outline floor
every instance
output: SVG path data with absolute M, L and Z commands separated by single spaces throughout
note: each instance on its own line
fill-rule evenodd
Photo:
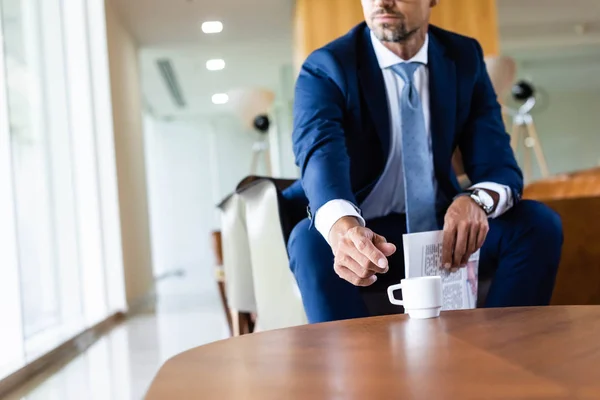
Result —
M 25 399 L 30 400 L 79 400 L 83 399 L 112 400 L 138 400 L 143 398 L 153 378 L 160 367 L 167 359 L 185 350 L 228 337 L 228 329 L 218 294 L 214 284 L 204 285 L 197 284 L 207 279 L 196 279 L 191 275 L 180 277 L 171 277 L 157 284 L 158 300 L 155 312 L 150 310 L 128 320 L 95 343 L 90 349 L 67 364 L 31 382 L 25 387 L 9 396 L 7 400 Z

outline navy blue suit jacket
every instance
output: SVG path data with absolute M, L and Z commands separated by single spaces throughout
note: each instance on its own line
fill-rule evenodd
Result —
M 309 216 L 330 200 L 344 199 L 358 206 L 371 191 L 384 169 L 389 151 L 391 129 L 388 105 L 383 76 L 372 45 L 369 28 L 363 22 L 345 35 L 311 54 L 305 62 L 296 84 L 294 112 L 293 145 L 297 164 L 301 170 L 301 180 L 284 192 L 284 196 L 298 203 L 309 201 Z M 457 145 L 462 153 L 465 170 L 472 183 L 488 181 L 506 185 L 511 188 L 515 202 L 520 200 L 523 187 L 522 174 L 516 162 L 501 116 L 500 107 L 486 69 L 481 48 L 476 40 L 430 26 L 429 59 L 431 125 L 434 166 L 439 189 L 438 212 L 444 212 L 461 189 L 452 167 L 452 156 Z

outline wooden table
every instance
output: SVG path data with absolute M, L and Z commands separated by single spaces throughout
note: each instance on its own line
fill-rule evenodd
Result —
M 164 399 L 364 399 L 368 400 L 393 399 L 600 399 L 600 306 L 575 306 L 564 307 L 493 309 L 442 313 L 441 318 L 428 320 L 411 320 L 402 315 L 353 320 L 304 326 L 249 335 L 218 342 L 187 351 L 170 360 L 161 368 L 147 395 L 149 400 Z

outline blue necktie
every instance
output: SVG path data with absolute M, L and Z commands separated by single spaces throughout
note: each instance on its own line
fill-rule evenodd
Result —
M 414 73 L 422 63 L 401 63 L 391 67 L 393 71 L 401 77 L 405 83 L 400 96 L 400 112 L 402 140 L 402 152 L 407 222 L 407 229 L 409 233 L 437 230 L 436 211 L 436 195 L 434 185 L 434 171 L 430 156 L 429 139 L 426 128 L 422 104 L 413 80 Z

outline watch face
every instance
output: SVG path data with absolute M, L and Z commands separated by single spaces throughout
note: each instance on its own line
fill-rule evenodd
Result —
M 478 190 L 476 193 L 483 205 L 486 209 L 492 209 L 494 205 L 494 201 L 492 197 L 486 192 L 482 190 Z

